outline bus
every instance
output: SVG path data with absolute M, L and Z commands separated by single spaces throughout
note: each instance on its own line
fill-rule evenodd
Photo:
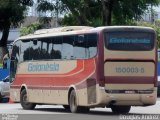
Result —
M 157 94 L 157 58 L 156 37 L 156 33 L 152 28 L 131 26 L 105 26 L 93 28 L 94 27 L 80 26 L 69 26 L 67 27 L 63 27 L 51 29 L 46 29 L 37 31 L 33 34 L 21 37 L 14 41 L 12 50 L 11 59 L 10 82 L 11 82 L 10 95 L 12 101 L 20 102 L 23 109 L 29 110 L 34 109 L 36 105 L 41 104 L 62 105 L 73 113 L 82 112 L 88 112 L 90 108 L 101 107 L 110 107 L 113 113 L 128 113 L 132 106 L 147 106 L 156 104 Z

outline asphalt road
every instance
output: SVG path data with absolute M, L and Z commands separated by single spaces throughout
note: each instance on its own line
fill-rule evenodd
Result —
M 138 120 L 136 119 L 143 120 L 160 120 L 160 100 L 159 98 L 156 104 L 156 105 L 151 106 L 147 107 L 132 107 L 130 113 L 126 115 L 115 115 L 112 113 L 110 108 L 102 108 L 90 109 L 92 110 L 88 113 L 84 114 L 74 114 L 67 111 L 61 106 L 51 105 L 45 105 L 39 106 L 41 105 L 36 106 L 35 110 L 24 110 L 22 109 L 20 104 L 19 103 L 13 104 L 8 104 L 6 103 L 0 104 L 0 120 Z

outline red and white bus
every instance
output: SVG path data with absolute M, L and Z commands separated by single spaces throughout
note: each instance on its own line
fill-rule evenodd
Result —
M 65 109 L 70 109 L 73 113 L 81 111 L 86 112 L 91 108 L 98 107 L 110 107 L 114 113 L 129 113 L 131 106 L 147 106 L 156 104 L 157 92 L 157 59 L 156 36 L 155 31 L 151 28 L 145 27 L 123 26 L 101 27 L 94 28 L 82 26 L 71 26 L 69 27 L 63 27 L 52 29 L 38 31 L 31 35 L 21 37 L 14 42 L 11 57 L 11 89 L 10 91 L 11 99 L 16 102 L 20 102 L 24 109 L 34 109 L 37 104 L 54 104 L 63 105 Z

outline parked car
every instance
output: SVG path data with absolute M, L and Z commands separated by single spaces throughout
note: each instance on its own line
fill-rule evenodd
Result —
M 6 78 L 0 81 L 0 101 L 2 101 L 2 98 L 8 96 L 9 96 L 10 84 L 9 80 L 9 76 L 6 77 Z
M 160 97 L 160 76 L 158 76 L 158 85 L 157 96 Z
M 157 65 L 158 73 L 158 91 L 157 95 L 160 96 L 160 49 L 158 49 L 158 61 Z

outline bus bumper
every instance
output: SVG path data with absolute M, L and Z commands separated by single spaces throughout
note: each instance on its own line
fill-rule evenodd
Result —
M 155 87 L 153 91 L 153 93 L 149 94 L 113 94 L 105 93 L 107 92 L 103 89 L 100 90 L 99 99 L 99 104 L 103 106 L 119 105 L 130 106 L 145 106 L 154 105 L 156 103 L 157 97 L 157 87 Z

